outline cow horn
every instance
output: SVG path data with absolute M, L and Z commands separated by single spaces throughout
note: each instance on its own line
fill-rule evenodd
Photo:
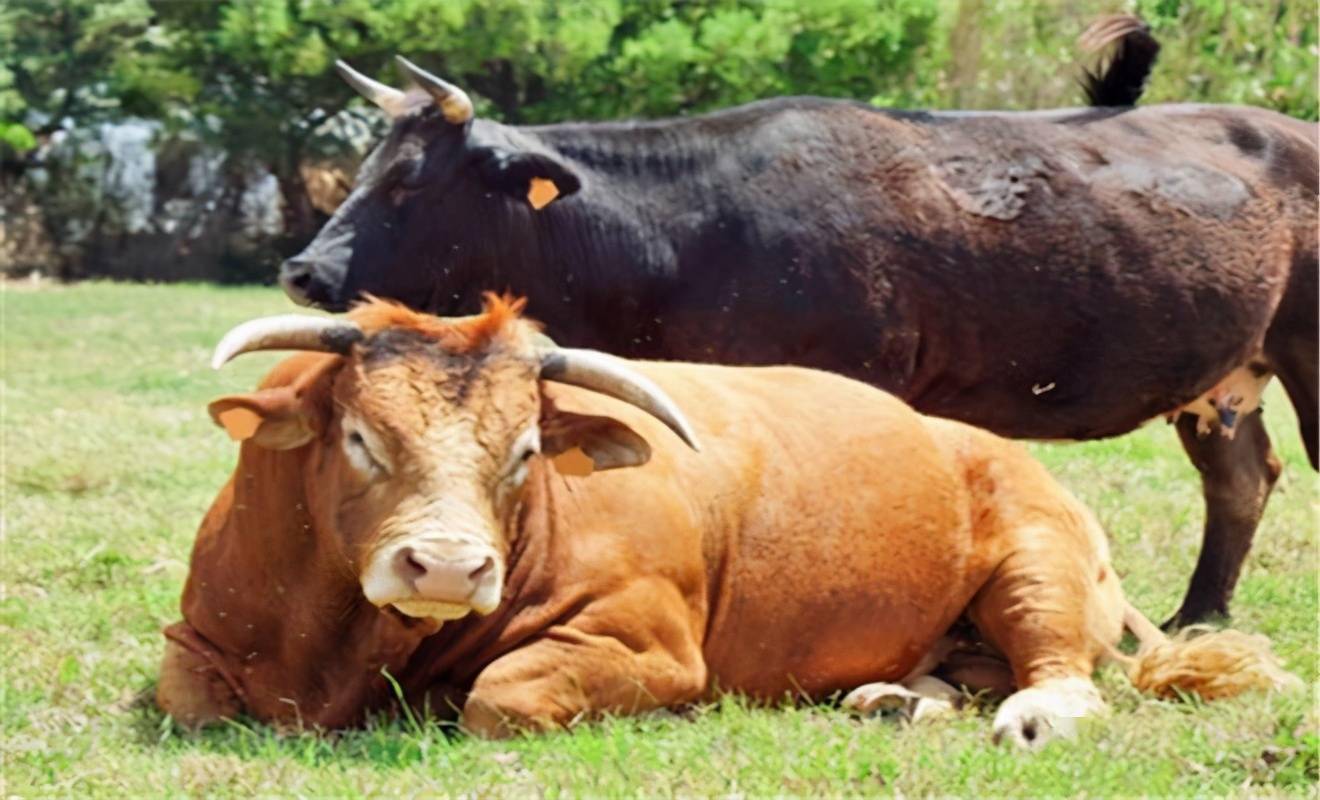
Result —
M 365 338 L 362 329 L 355 323 L 344 319 L 301 315 L 280 315 L 254 319 L 234 327 L 221 339 L 214 352 L 211 363 L 212 369 L 218 369 L 231 359 L 243 353 L 264 350 L 300 350 L 329 352 L 346 354 L 351 346 Z
M 400 116 L 406 109 L 406 94 L 402 91 L 372 79 L 354 69 L 343 60 L 336 60 L 335 64 L 337 72 L 354 90 L 386 112 L 392 118 Z
M 597 351 L 569 348 L 539 349 L 542 379 L 583 387 L 618 399 L 644 410 L 662 422 L 694 450 L 699 451 L 700 447 L 689 423 L 672 399 L 650 379 L 633 370 L 621 360 Z
M 473 116 L 473 106 L 470 98 L 462 89 L 422 69 L 400 55 L 395 55 L 396 62 L 405 73 L 432 97 L 441 109 L 445 119 L 452 124 L 460 125 L 470 120 Z

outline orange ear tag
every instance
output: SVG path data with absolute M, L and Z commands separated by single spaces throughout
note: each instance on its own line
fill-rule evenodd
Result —
M 594 461 L 577 446 L 553 457 L 552 462 L 559 473 L 566 476 L 579 477 L 589 476 L 594 470 Z
M 234 407 L 219 413 L 218 420 L 233 441 L 241 441 L 251 438 L 259 427 L 263 417 L 248 409 L 240 407 Z
M 534 210 L 541 210 L 559 196 L 559 190 L 553 181 L 544 178 L 534 177 L 530 181 L 527 197 L 528 201 Z

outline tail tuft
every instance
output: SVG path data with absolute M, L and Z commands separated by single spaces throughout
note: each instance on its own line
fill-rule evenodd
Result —
M 1162 697 L 1173 697 L 1179 692 L 1195 693 L 1205 700 L 1213 700 L 1235 696 L 1251 690 L 1272 691 L 1301 686 L 1301 681 L 1294 675 L 1286 671 L 1271 650 L 1267 637 L 1230 630 L 1208 631 L 1202 627 L 1190 627 L 1172 638 L 1162 637 L 1163 641 L 1144 643 L 1129 670 L 1129 677 L 1137 690 Z
M 1160 43 L 1151 35 L 1149 25 L 1133 15 L 1121 14 L 1101 18 L 1088 27 L 1077 42 L 1085 52 L 1096 52 L 1113 45 L 1113 53 L 1108 64 L 1093 70 L 1084 70 L 1080 80 L 1089 105 L 1096 107 L 1118 107 L 1135 105 L 1141 97 L 1160 50 Z

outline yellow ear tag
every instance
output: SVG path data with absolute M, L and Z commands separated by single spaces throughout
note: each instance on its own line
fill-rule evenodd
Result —
M 532 208 L 539 211 L 559 196 L 559 190 L 552 180 L 535 177 L 530 180 L 527 198 Z
M 248 409 L 240 407 L 233 407 L 218 414 L 218 420 L 233 441 L 242 441 L 251 438 L 260 426 L 263 417 Z
M 577 446 L 553 457 L 552 462 L 559 473 L 566 476 L 581 477 L 589 476 L 594 470 L 594 461 Z

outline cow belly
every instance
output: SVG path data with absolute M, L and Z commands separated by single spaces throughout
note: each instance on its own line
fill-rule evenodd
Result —
M 714 636 L 706 654 L 712 691 L 729 691 L 774 701 L 789 695 L 817 698 L 867 683 L 897 681 L 907 674 L 959 615 L 948 607 L 947 597 L 897 598 L 877 586 L 849 588 L 847 597 L 835 595 L 815 599 L 810 603 L 785 603 L 783 598 L 761 598 L 769 602 L 739 604 Z
M 965 486 L 953 473 L 940 448 L 925 435 L 885 425 L 878 437 L 854 435 L 849 447 L 818 456 L 833 463 L 833 469 L 817 469 L 812 450 L 781 461 L 800 476 L 795 485 L 770 474 L 766 485 L 780 487 L 734 535 L 724 572 L 712 588 L 709 623 L 703 648 L 714 688 L 774 699 L 789 693 L 819 696 L 867 682 L 894 680 L 903 676 L 958 617 L 985 576 L 975 574 L 981 560 L 975 557 Z M 801 475 L 820 475 L 824 480 L 801 480 Z

